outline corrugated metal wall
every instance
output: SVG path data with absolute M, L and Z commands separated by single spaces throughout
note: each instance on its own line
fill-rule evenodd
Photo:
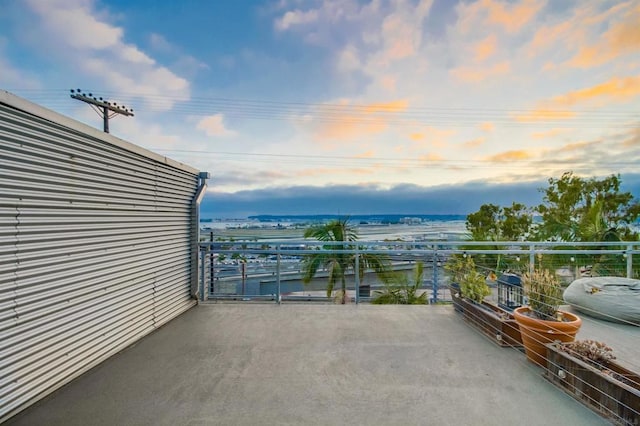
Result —
M 198 186 L 198 172 L 17 98 L 4 92 L 0 97 L 0 421 L 39 399 L 194 305 L 191 290 L 194 268 L 194 216 L 192 202 Z

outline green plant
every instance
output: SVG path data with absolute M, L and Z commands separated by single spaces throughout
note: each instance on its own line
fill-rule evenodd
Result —
M 422 287 L 423 279 L 423 262 L 417 262 L 413 272 L 413 278 L 412 283 L 406 273 L 400 272 L 388 273 L 381 276 L 384 283 L 384 289 L 374 291 L 378 295 L 370 302 L 373 304 L 427 304 L 427 291 L 419 295 L 416 292 Z
M 562 287 L 559 279 L 555 273 L 551 272 L 548 269 L 538 270 L 527 272 L 522 276 L 522 282 L 525 293 L 528 299 L 529 306 L 534 315 L 543 320 L 562 320 L 561 316 L 558 311 L 559 307 L 562 302 Z
M 356 258 L 353 251 L 356 247 L 353 243 L 359 238 L 356 229 L 350 225 L 347 218 L 340 218 L 324 224 L 309 227 L 304 234 L 304 238 L 314 238 L 319 241 L 332 243 L 336 242 L 345 244 L 331 244 L 323 245 L 322 249 L 313 254 L 305 255 L 302 261 L 302 279 L 305 284 L 309 283 L 315 276 L 318 270 L 322 268 L 328 271 L 327 297 L 331 297 L 336 285 L 340 285 L 335 294 L 337 303 L 346 303 L 346 276 L 348 271 L 353 270 L 363 281 L 366 270 L 371 269 L 378 274 L 384 274 L 388 269 L 388 258 L 379 255 L 368 253 L 361 253 L 358 264 L 358 271 L 356 271 Z
M 469 271 L 475 269 L 475 264 L 473 260 L 470 256 L 453 254 L 447 261 L 444 266 L 445 271 L 449 274 L 450 282 L 460 284 L 465 274 Z
M 470 299 L 478 303 L 481 303 L 485 297 L 492 293 L 487 283 L 485 276 L 474 269 L 471 269 L 464 274 L 460 282 L 460 289 L 463 297 Z

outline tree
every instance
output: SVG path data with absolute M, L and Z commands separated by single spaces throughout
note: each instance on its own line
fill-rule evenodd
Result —
M 480 241 L 516 241 L 526 238 L 529 234 L 532 223 L 532 218 L 530 213 L 524 204 L 513 202 L 511 207 L 502 207 L 492 204 L 483 204 L 478 211 L 467 216 L 466 227 L 470 232 L 473 240 Z
M 529 235 L 532 227 L 532 217 L 529 210 L 524 204 L 513 202 L 510 207 L 503 207 L 492 204 L 483 204 L 478 211 L 467 216 L 466 225 L 467 230 L 471 233 L 471 239 L 475 241 L 517 241 L 526 239 Z M 483 268 L 495 269 L 496 271 L 512 266 L 507 264 L 505 258 L 499 254 L 483 254 L 478 257 L 478 265 Z M 499 246 L 486 246 L 485 248 L 499 249 Z
M 595 178 L 586 179 L 575 176 L 572 172 L 566 172 L 559 179 L 549 178 L 549 186 L 544 192 L 543 203 L 536 207 L 536 211 L 541 215 L 541 221 L 536 230 L 536 235 L 539 240 L 580 241 L 597 241 L 636 240 L 638 235 L 628 226 L 637 220 L 640 215 L 640 203 L 636 201 L 630 192 L 620 192 L 621 179 L 619 175 L 613 175 L 599 180 Z
M 346 275 L 349 268 L 355 272 L 355 255 L 352 251 L 357 247 L 353 244 L 326 244 L 319 251 L 305 256 L 302 262 L 303 283 L 309 283 L 321 267 L 328 271 L 327 297 L 331 297 L 337 283 L 341 286 L 336 299 L 341 303 L 345 303 L 346 297 Z M 334 220 L 322 225 L 312 226 L 305 231 L 304 238 L 313 238 L 323 242 L 336 242 L 351 243 L 357 241 L 358 237 L 357 232 L 348 222 L 348 218 Z M 362 253 L 359 260 L 359 276 L 363 280 L 366 269 L 372 269 L 381 275 L 388 270 L 387 260 L 381 256 Z

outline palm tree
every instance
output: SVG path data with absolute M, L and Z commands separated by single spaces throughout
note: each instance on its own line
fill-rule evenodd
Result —
M 306 255 L 302 261 L 303 283 L 309 283 L 321 267 L 328 271 L 327 297 L 331 297 L 336 284 L 340 283 L 340 291 L 337 295 L 337 300 L 345 304 L 346 296 L 346 274 L 349 269 L 355 270 L 355 255 L 352 251 L 357 247 L 353 244 L 326 244 L 316 253 Z M 357 232 L 348 222 L 348 218 L 341 218 L 329 222 L 325 224 L 311 227 L 305 231 L 304 238 L 313 238 L 323 242 L 336 242 L 351 243 L 357 241 L 358 237 Z M 366 269 L 373 269 L 377 274 L 382 274 L 388 271 L 387 260 L 383 257 L 365 253 L 361 253 L 359 261 L 359 277 L 363 280 Z
M 389 273 L 386 280 L 383 280 L 385 285 L 383 290 L 376 290 L 377 297 L 370 302 L 374 304 L 427 304 L 427 299 L 428 293 L 424 291 L 421 295 L 416 294 L 423 284 L 423 275 L 424 269 L 423 262 L 417 262 L 413 272 L 412 279 L 404 272 L 397 272 Z

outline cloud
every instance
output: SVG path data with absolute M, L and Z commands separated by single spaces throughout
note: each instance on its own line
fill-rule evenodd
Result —
M 343 100 L 338 103 L 317 107 L 311 123 L 314 127 L 315 138 L 326 140 L 346 140 L 381 133 L 387 129 L 390 121 L 397 117 L 397 114 L 406 111 L 409 105 L 406 100 L 398 100 L 387 102 L 379 102 L 360 105 L 353 105 L 347 100 Z
M 437 162 L 442 161 L 445 159 L 442 155 L 434 153 L 428 153 L 430 154 L 423 155 L 419 157 L 419 160 L 427 162 Z
M 533 157 L 532 154 L 527 151 L 523 150 L 513 150 L 500 153 L 492 156 L 486 157 L 485 161 L 494 162 L 499 162 L 518 161 L 530 159 Z
M 288 11 L 280 18 L 275 21 L 274 25 L 277 30 L 282 31 L 288 30 L 291 27 L 297 25 L 302 25 L 314 22 L 318 19 L 318 11 L 314 10 L 302 11 L 297 9 L 293 11 Z
M 174 49 L 173 45 L 163 36 L 157 33 L 151 33 L 149 36 L 149 40 L 151 47 L 155 50 L 163 52 L 172 52 Z
M 536 109 L 528 112 L 516 114 L 512 114 L 512 116 L 516 121 L 521 122 L 529 122 L 548 121 L 565 120 L 573 118 L 576 116 L 576 113 L 572 111 L 561 110 L 543 109 Z
M 640 96 L 640 75 L 629 77 L 613 77 L 608 81 L 589 87 L 569 92 L 538 103 L 538 108 L 524 113 L 512 114 L 512 116 L 516 121 L 526 122 L 565 120 L 574 118 L 577 114 L 570 108 L 587 106 L 592 107 L 601 107 L 613 103 L 621 103 L 629 101 Z
M 492 78 L 508 74 L 512 70 L 509 62 L 505 60 L 487 67 L 475 66 L 463 66 L 452 69 L 450 73 L 454 78 L 467 83 L 477 83 Z
M 446 146 L 449 138 L 458 132 L 454 129 L 444 129 L 427 126 L 419 131 L 410 134 L 409 137 L 414 143 L 413 149 L 419 149 L 427 147 L 441 148 Z
M 475 61 L 481 62 L 493 55 L 496 51 L 497 40 L 495 35 L 493 33 L 487 37 L 479 42 L 474 46 L 475 56 Z
M 559 135 L 567 132 L 571 130 L 572 129 L 564 128 L 554 128 L 547 131 L 535 132 L 530 135 L 535 139 L 539 139 L 552 138 Z
M 599 37 L 599 41 L 592 45 L 588 45 L 581 47 L 577 54 L 570 59 L 567 64 L 572 67 L 587 68 L 601 65 L 610 61 L 622 55 L 640 52 L 640 4 L 622 14 L 622 19 L 610 25 L 607 31 Z
M 215 114 L 203 118 L 198 122 L 196 128 L 201 130 L 209 136 L 220 137 L 228 136 L 232 136 L 237 133 L 226 128 L 223 121 L 224 119 L 223 114 Z
M 91 77 L 103 80 L 110 89 L 125 94 L 133 93 L 147 100 L 148 105 L 151 109 L 162 110 L 170 109 L 176 101 L 190 99 L 190 83 L 160 64 L 135 45 L 125 42 L 125 33 L 123 29 L 107 22 L 108 17 L 105 12 L 96 11 L 92 0 L 49 1 L 27 0 L 29 7 L 41 20 L 41 26 L 33 31 L 41 31 L 41 37 L 50 48 L 47 54 L 69 62 L 77 69 Z M 158 101 L 160 95 L 163 99 Z
M 402 112 L 407 110 L 408 106 L 408 102 L 405 100 L 398 100 L 394 101 L 385 103 L 375 103 L 364 106 L 365 113 L 390 112 Z
M 546 2 L 542 0 L 522 0 L 512 3 L 508 3 L 497 0 L 477 0 L 479 1 L 468 3 L 460 3 L 457 8 L 460 25 L 460 30 L 466 33 L 479 26 L 484 27 L 491 25 L 501 28 L 510 33 L 517 33 L 530 23 L 540 10 L 542 9 Z
M 477 211 L 482 204 L 489 203 L 508 205 L 515 201 L 528 205 L 538 205 L 541 201 L 541 194 L 537 189 L 548 186 L 546 180 L 530 180 L 499 184 L 488 184 L 484 182 L 473 182 L 462 185 L 445 185 L 433 187 L 427 187 L 406 183 L 384 188 L 374 184 L 364 185 L 339 185 L 278 187 L 229 193 L 208 191 L 203 201 L 201 209 L 203 218 L 241 217 L 261 214 L 284 215 L 319 214 L 342 214 L 346 215 L 369 214 L 458 214 L 464 215 Z
M 488 133 L 491 132 L 493 132 L 495 128 L 495 125 L 491 122 L 484 122 L 479 125 L 480 130 L 481 130 Z
M 274 21 L 274 28 L 279 32 L 288 31 L 297 33 L 308 44 L 325 47 L 334 57 L 335 68 L 339 76 L 345 79 L 354 78 L 351 74 L 356 73 L 360 79 L 365 75 L 378 84 L 384 84 L 387 90 L 396 90 L 395 83 L 399 81 L 395 65 L 413 61 L 421 57 L 424 38 L 424 22 L 429 14 L 433 0 L 420 0 L 385 2 L 376 1 L 364 2 L 356 0 L 328 0 L 311 3 L 315 6 L 301 11 L 297 5 L 291 9 L 280 13 Z M 292 5 L 283 4 L 285 9 Z
M 595 106 L 600 106 L 608 103 L 617 102 L 623 102 L 640 95 L 640 74 L 639 76 L 627 77 L 622 78 L 618 77 L 614 77 L 603 83 L 583 89 L 573 91 L 563 95 L 555 97 L 551 100 L 551 104 L 561 107 L 571 107 L 582 104 L 589 103 Z

